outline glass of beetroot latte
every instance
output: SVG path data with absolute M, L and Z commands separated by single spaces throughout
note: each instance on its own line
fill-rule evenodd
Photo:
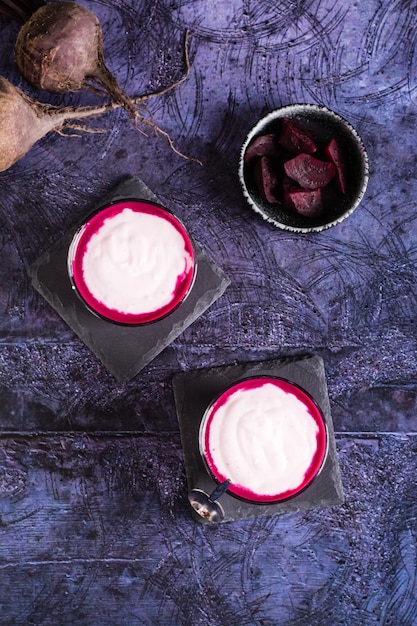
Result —
M 228 494 L 252 503 L 265 504 L 277 503 L 295 496 L 308 487 L 321 471 L 327 455 L 328 446 L 327 429 L 321 410 L 309 394 L 300 387 L 282 378 L 262 376 L 245 379 L 234 384 L 213 401 L 206 411 L 200 427 L 200 451 L 209 473 L 220 484 L 230 479 Z
M 98 316 L 114 323 L 126 325 L 139 325 L 158 321 L 173 312 L 185 299 L 191 290 L 196 270 L 196 258 L 191 238 L 181 221 L 163 206 L 138 199 L 126 199 L 104 206 L 87 219 L 77 231 L 70 246 L 68 256 L 68 271 L 75 291 L 90 311 Z

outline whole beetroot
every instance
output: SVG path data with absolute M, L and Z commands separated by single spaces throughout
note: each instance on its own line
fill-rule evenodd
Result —
M 120 86 L 117 80 L 105 65 L 102 32 L 98 19 L 93 12 L 74 2 L 58 1 L 41 6 L 24 24 L 19 32 L 15 46 L 15 57 L 18 70 L 28 83 L 36 88 L 60 94 L 85 88 L 96 90 L 100 87 L 107 92 L 112 101 L 122 106 L 134 118 L 137 114 L 133 102 Z
M 54 130 L 60 132 L 65 126 L 73 120 L 79 120 L 104 113 L 118 105 L 104 105 L 95 107 L 83 107 L 76 109 L 69 107 L 56 108 L 33 100 L 4 78 L 0 76 L 0 172 L 6 170 L 27 153 L 35 143 L 49 132 Z

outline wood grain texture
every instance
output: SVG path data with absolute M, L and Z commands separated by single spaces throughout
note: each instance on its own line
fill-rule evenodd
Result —
M 0 174 L 0 626 L 415 626 L 417 622 L 417 555 L 415 486 L 417 447 L 417 365 L 416 236 L 417 11 L 415 1 L 269 0 L 86 0 L 82 3 L 96 13 L 103 27 L 107 63 L 130 95 L 148 94 L 178 80 L 184 74 L 184 34 L 189 28 L 191 71 L 187 80 L 164 96 L 147 99 L 143 112 L 169 134 L 179 150 L 204 162 L 202 167 L 173 153 L 164 137 L 136 132 L 121 109 L 90 122 L 92 127 L 105 133 L 49 134 L 12 168 Z M 324 361 L 346 502 L 342 506 L 224 524 L 220 527 L 200 527 L 191 517 L 187 499 L 183 457 L 171 381 L 177 372 L 305 354 L 318 354 Z M 183 219 L 192 235 L 233 281 L 225 293 L 134 379 L 120 384 L 31 286 L 28 269 L 126 176 L 137 176 Z M 364 201 L 345 222 L 325 232 L 302 236 L 277 230 L 253 213 L 243 198 L 237 176 L 238 153 L 248 131 L 260 117 L 278 106 L 300 102 L 323 104 L 345 117 L 359 131 L 368 151 L 371 175 Z M 18 74 L 12 57 L 18 24 L 1 16 L 0 73 L 33 97 L 52 104 L 84 105 L 101 101 L 89 92 L 56 96 L 32 90 Z
M 416 617 L 415 588 L 415 525 L 416 505 L 410 475 L 416 472 L 416 437 L 387 435 L 339 437 L 337 444 L 347 496 L 345 505 L 264 519 L 256 518 L 215 527 L 201 526 L 191 519 L 188 508 L 181 446 L 178 433 L 160 433 L 155 436 L 78 435 L 69 433 L 63 436 L 3 437 L 0 474 L 1 596 L 0 624 L 123 624 L 203 624 L 231 626 L 258 624 L 412 624 Z

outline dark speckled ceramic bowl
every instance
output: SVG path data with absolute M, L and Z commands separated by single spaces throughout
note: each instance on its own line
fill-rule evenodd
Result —
M 242 147 L 239 165 L 239 177 L 244 195 L 250 206 L 266 220 L 279 228 L 299 233 L 318 232 L 338 224 L 352 214 L 361 201 L 365 193 L 369 176 L 368 158 L 363 142 L 354 128 L 338 114 L 324 107 L 312 104 L 296 104 L 283 107 L 271 112 L 259 121 L 250 131 Z M 261 135 L 279 132 L 282 118 L 296 118 L 305 128 L 309 130 L 320 145 L 324 145 L 332 138 L 336 139 L 344 155 L 347 186 L 346 193 L 342 194 L 334 185 L 328 185 L 328 189 L 323 191 L 325 208 L 321 215 L 313 218 L 300 215 L 280 204 L 270 203 L 263 199 L 257 189 L 250 169 L 245 163 L 245 152 L 254 139 Z

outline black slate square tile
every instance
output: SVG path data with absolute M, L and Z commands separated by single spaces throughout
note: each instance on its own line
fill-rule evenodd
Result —
M 344 500 L 342 483 L 337 455 L 323 360 L 318 356 L 314 355 L 301 358 L 278 359 L 262 362 L 232 365 L 177 374 L 173 379 L 174 392 L 183 449 L 188 489 L 199 489 L 211 494 L 218 485 L 208 474 L 199 450 L 199 429 L 206 407 L 227 387 L 245 377 L 271 375 L 285 378 L 301 387 L 310 394 L 321 408 L 328 430 L 329 447 L 326 460 L 320 473 L 310 486 L 293 498 L 279 503 L 269 504 L 256 504 L 242 501 L 225 492 L 219 500 L 224 510 L 225 515 L 222 522 L 231 521 L 249 517 L 273 515 L 307 509 L 340 505 Z M 204 519 L 193 512 L 195 519 L 203 523 L 207 523 Z
M 191 291 L 186 300 L 169 316 L 151 324 L 140 326 L 123 326 L 114 324 L 93 314 L 85 307 L 72 288 L 67 269 L 67 256 L 69 246 L 78 225 L 32 265 L 29 272 L 34 287 L 60 315 L 72 329 L 114 375 L 120 381 L 128 380 L 132 378 L 173 341 L 220 297 L 231 282 L 221 269 L 194 240 L 198 267 L 195 280 Z M 160 203 L 158 198 L 139 178 L 131 177 L 124 181 L 107 197 L 102 200 L 96 209 L 105 204 L 128 198 L 139 198 Z

